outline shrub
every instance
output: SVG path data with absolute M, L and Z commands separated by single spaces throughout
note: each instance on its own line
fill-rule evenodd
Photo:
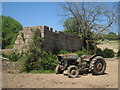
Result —
M 80 50 L 86 53 L 86 48 L 82 47 L 82 50 Z
M 102 57 L 103 56 L 105 58 L 113 58 L 115 55 L 114 56 L 115 52 L 111 49 L 109 49 L 105 48 L 103 51 Z
M 28 72 L 36 70 L 54 70 L 58 62 L 57 57 L 57 56 L 52 54 L 51 52 L 47 52 L 39 49 L 33 48 L 29 51 L 30 52 L 25 53 L 23 58 L 24 60 L 23 59 L 24 65 L 22 72 L 23 71 L 27 71 Z
M 64 50 L 60 50 L 59 54 L 68 54 L 73 52 L 69 52 Z
M 118 50 L 117 55 L 117 57 L 120 57 L 120 50 Z
M 76 51 L 75 54 L 76 52 L 79 56 L 84 55 L 87 53 L 83 51 L 78 50 L 80 51 Z
M 103 52 L 102 49 L 98 48 L 96 50 L 96 54 L 102 56 L 103 56 Z
M 18 61 L 21 56 L 21 54 L 15 53 L 12 53 L 8 54 L 3 54 L 3 57 L 5 57 L 9 59 L 9 61 L 13 61 L 14 62 Z
M 101 56 L 105 58 L 113 58 L 115 56 L 115 52 L 111 49 L 104 48 L 106 49 L 102 50 L 99 48 L 96 49 L 96 54 Z
M 83 46 L 82 49 L 75 52 L 76 53 L 80 56 L 82 55 L 86 55 L 86 50 Z
M 60 51 L 58 47 L 54 47 L 52 50 L 52 53 L 56 55 L 59 54 Z
M 59 54 L 64 54 L 75 53 L 79 55 L 79 56 L 84 55 L 86 54 L 86 50 L 87 49 L 83 48 L 82 49 L 75 52 L 70 52 L 63 50 L 60 51 Z

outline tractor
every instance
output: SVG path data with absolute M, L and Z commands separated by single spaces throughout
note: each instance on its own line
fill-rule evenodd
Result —
M 80 73 L 81 72 L 90 72 L 94 75 L 101 75 L 105 73 L 106 67 L 106 63 L 105 59 L 101 56 L 96 54 L 96 42 L 98 41 L 94 40 L 86 40 L 87 46 L 87 55 L 83 55 L 79 57 L 78 54 L 59 54 L 58 56 L 59 64 L 57 65 L 55 70 L 56 74 L 63 74 L 64 71 L 66 71 L 67 75 L 69 78 L 73 78 L 78 77 L 78 76 Z M 88 55 L 88 49 L 89 47 L 88 42 L 92 42 L 91 41 L 95 43 L 94 48 L 94 55 Z

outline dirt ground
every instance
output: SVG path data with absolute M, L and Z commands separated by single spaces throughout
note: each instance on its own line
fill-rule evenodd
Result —
M 3 72 L 3 78 L 2 82 L 3 84 L 3 88 L 118 88 L 118 59 L 114 58 L 112 59 L 107 59 L 106 62 L 107 60 L 107 65 L 106 74 L 97 76 L 93 76 L 92 74 L 81 75 L 77 78 L 68 78 L 67 76 L 60 74 L 62 75 L 50 74 L 38 74 L 28 73 L 30 74 L 22 73 L 11 74 L 9 73 Z

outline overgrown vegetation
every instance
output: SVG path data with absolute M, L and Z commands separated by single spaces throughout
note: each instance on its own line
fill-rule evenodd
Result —
M 98 48 L 96 50 L 96 54 L 102 56 L 103 52 L 102 49 Z
M 57 65 L 58 59 L 57 61 L 57 56 L 52 54 L 51 52 L 47 52 L 36 48 L 32 48 L 29 52 L 25 53 L 21 59 L 24 59 L 21 61 L 25 62 L 23 63 L 24 67 L 23 66 L 22 71 L 31 72 L 29 71 L 39 70 L 37 71 L 44 70 L 54 70 L 56 65 Z
M 5 16 L 0 16 L 1 17 L 2 17 L 2 48 L 4 49 L 8 48 L 12 48 L 15 41 L 17 37 L 19 31 L 22 30 L 22 25 L 17 21 L 10 17 Z
M 103 51 L 103 57 L 106 58 L 113 58 L 115 56 L 115 52 L 111 49 L 109 49 L 105 48 Z
M 72 53 L 80 55 L 78 56 L 85 55 L 86 54 L 86 50 L 87 49 L 83 48 L 82 49 L 75 52 L 71 52 L 63 50 L 60 50 L 59 54 L 67 54 Z
M 4 58 L 5 57 L 9 59 L 9 61 L 15 62 L 19 60 L 20 60 L 21 54 L 17 53 L 12 53 L 8 54 L 2 54 Z
M 99 48 L 97 48 L 96 53 L 99 55 L 103 56 L 105 58 L 113 58 L 115 56 L 115 52 L 111 49 L 104 48 L 106 49 L 102 50 Z
M 36 49 L 38 48 L 34 47 L 32 48 L 28 51 L 28 52 L 20 54 L 16 53 L 12 53 L 7 55 L 3 54 L 3 56 L 7 58 L 11 61 L 15 62 L 17 61 L 20 65 L 21 63 L 21 70 L 22 72 L 37 73 L 54 73 L 54 70 L 58 63 L 57 55 L 53 54 L 51 53 L 53 52 L 47 52 L 41 49 Z M 97 54 L 98 54 L 104 57 L 105 58 L 110 58 L 114 57 L 114 53 L 113 50 L 109 49 L 106 49 L 102 50 L 98 48 L 97 50 Z M 75 52 L 70 52 L 62 50 L 58 53 L 61 54 L 65 54 L 74 53 L 80 55 L 78 56 L 85 55 L 86 55 L 86 51 L 84 48 L 81 50 L 79 50 Z
M 105 58 L 113 58 L 115 56 L 115 52 L 111 49 L 104 48 L 106 49 L 102 50 L 99 48 L 97 48 L 96 53 L 96 54 L 104 57 Z M 85 55 L 86 55 L 86 49 L 84 48 L 81 49 L 83 50 L 79 50 L 75 52 L 70 52 L 62 50 L 58 53 L 61 54 L 65 54 L 74 53 L 80 55 L 78 56 Z M 90 52 L 89 55 L 93 55 L 94 52 L 92 51 L 88 51 Z

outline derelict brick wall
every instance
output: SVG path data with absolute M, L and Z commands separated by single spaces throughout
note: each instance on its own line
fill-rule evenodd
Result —
M 48 27 L 44 27 L 44 49 L 47 50 L 51 50 L 49 51 L 59 49 L 59 50 L 63 49 L 61 50 L 73 51 L 80 50 L 78 49 L 82 48 L 83 44 L 83 39 L 80 37 L 74 35 L 66 34 L 62 32 L 52 32 L 51 29 L 50 31 Z

